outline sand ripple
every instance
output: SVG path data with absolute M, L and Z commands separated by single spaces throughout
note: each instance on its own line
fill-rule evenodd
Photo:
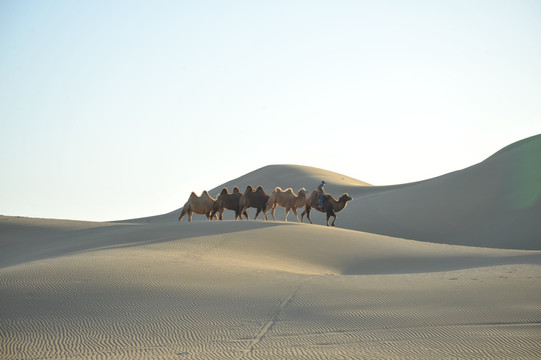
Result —
M 292 224 L 286 226 L 254 223 L 239 225 L 234 223 L 221 225 L 193 224 L 180 227 L 124 227 L 90 231 L 77 230 L 78 236 L 67 236 L 64 243 L 55 237 L 54 244 L 58 257 L 42 251 L 19 258 L 18 263 L 0 268 L 0 349 L 1 359 L 277 359 L 382 358 L 390 359 L 445 358 L 539 358 L 541 354 L 541 267 L 534 253 L 448 247 L 377 237 L 335 229 L 332 239 L 326 228 Z M 377 257 L 388 266 L 395 262 L 394 274 L 372 261 Z M 426 264 L 413 268 L 427 270 L 415 273 L 410 262 L 425 258 Z M 356 275 L 343 275 L 344 269 L 355 270 Z M 484 266 L 474 266 L 474 261 L 482 261 Z M 308 232 L 315 228 L 320 237 Z

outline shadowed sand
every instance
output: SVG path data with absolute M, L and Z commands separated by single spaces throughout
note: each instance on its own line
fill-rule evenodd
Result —
M 515 359 L 541 358 L 541 230 L 534 218 L 539 214 L 539 197 L 536 188 L 541 152 L 537 152 L 537 163 L 525 161 L 526 177 L 512 175 L 515 161 L 539 149 L 539 136 L 512 145 L 476 166 L 422 182 L 380 188 L 321 169 L 288 165 L 265 167 L 232 181 L 230 185 L 261 184 L 268 190 L 275 186 L 310 189 L 323 178 L 328 182 L 327 190 L 336 196 L 347 191 L 355 199 L 338 215 L 337 228 L 324 227 L 324 214 L 313 214 L 316 225 L 265 221 L 205 221 L 203 216 L 194 216 L 194 222 L 177 222 L 179 211 L 150 218 L 113 223 L 99 223 L 35 219 L 0 216 L 0 359 L 332 359 L 359 358 L 413 359 L 488 358 Z M 498 231 L 485 228 L 497 223 Z M 523 190 L 514 189 L 517 180 Z

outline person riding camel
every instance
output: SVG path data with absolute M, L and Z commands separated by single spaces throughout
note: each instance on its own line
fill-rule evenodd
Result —
M 325 182 L 322 180 L 320 184 L 317 188 L 319 202 L 318 200 L 318 207 L 321 208 L 322 208 L 324 202 L 325 196 L 324 198 L 325 192 L 324 188 Z

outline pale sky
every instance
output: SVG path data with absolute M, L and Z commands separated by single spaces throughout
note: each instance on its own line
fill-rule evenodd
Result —
M 375 185 L 397 184 L 427 179 L 474 165 L 513 142 L 541 133 L 541 2 L 513 0 L 383 1 L 48 1 L 2 0 L 0 4 L 0 215 L 92 220 L 117 220 L 166 213 L 182 206 L 192 191 L 202 192 L 268 164 L 294 164 L 314 166 L 344 174 Z

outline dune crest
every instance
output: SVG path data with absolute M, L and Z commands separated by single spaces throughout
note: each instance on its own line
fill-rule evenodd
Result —
M 514 359 L 539 358 L 541 353 L 541 251 L 524 249 L 539 249 L 539 188 L 541 137 L 537 136 L 506 148 L 475 166 L 416 183 L 380 187 L 315 168 L 279 164 L 257 170 L 223 185 L 263 185 L 268 191 L 277 186 L 297 188 L 325 177 L 327 191 L 336 195 L 347 191 L 354 199 L 340 215 L 337 229 L 324 226 L 324 214 L 313 214 L 314 225 L 279 221 L 207 221 L 203 217 L 178 224 L 179 211 L 143 219 L 105 223 L 23 218 L 0 216 L 0 352 L 2 359 L 263 359 L 368 358 L 403 359 L 497 358 Z
M 348 228 L 392 236 L 441 243 L 500 248 L 529 249 L 541 249 L 541 226 L 538 225 L 541 212 L 541 134 L 509 146 L 495 154 L 479 164 L 432 179 L 395 188 L 390 191 L 377 193 L 362 197 L 355 197 L 349 212 L 345 212 L 343 221 Z
M 336 196 L 348 192 L 354 199 L 340 215 L 339 227 L 402 238 L 445 244 L 514 249 L 541 249 L 541 228 L 538 224 L 541 211 L 541 135 L 537 135 L 507 146 L 481 163 L 434 178 L 411 183 L 387 186 L 373 186 L 359 180 L 318 168 L 296 165 L 271 165 L 256 170 L 211 189 L 209 193 L 217 195 L 224 186 L 230 188 L 234 186 L 260 185 L 269 191 L 277 187 L 298 189 L 304 187 L 310 192 L 322 178 L 327 182 L 326 191 Z M 168 214 L 136 220 L 146 222 L 171 222 L 179 212 L 180 208 Z M 316 224 L 325 224 L 324 214 L 314 214 Z M 225 219 L 233 219 L 232 215 L 226 212 Z
M 431 358 L 498 357 L 505 348 L 507 358 L 530 358 L 539 352 L 541 322 L 539 309 L 541 252 L 490 249 L 434 244 L 307 224 L 254 221 L 195 222 L 190 223 L 154 224 L 55 224 L 46 236 L 31 231 L 25 234 L 26 248 L 17 246 L 22 234 L 1 238 L 0 243 L 15 261 L 0 268 L 0 290 L 2 294 L 0 318 L 0 351 L 5 359 L 35 358 L 96 359 L 144 358 L 251 359 L 295 359 L 342 356 L 356 358 Z M 2 218 L 0 233 L 10 221 L 16 223 L 18 219 Z

